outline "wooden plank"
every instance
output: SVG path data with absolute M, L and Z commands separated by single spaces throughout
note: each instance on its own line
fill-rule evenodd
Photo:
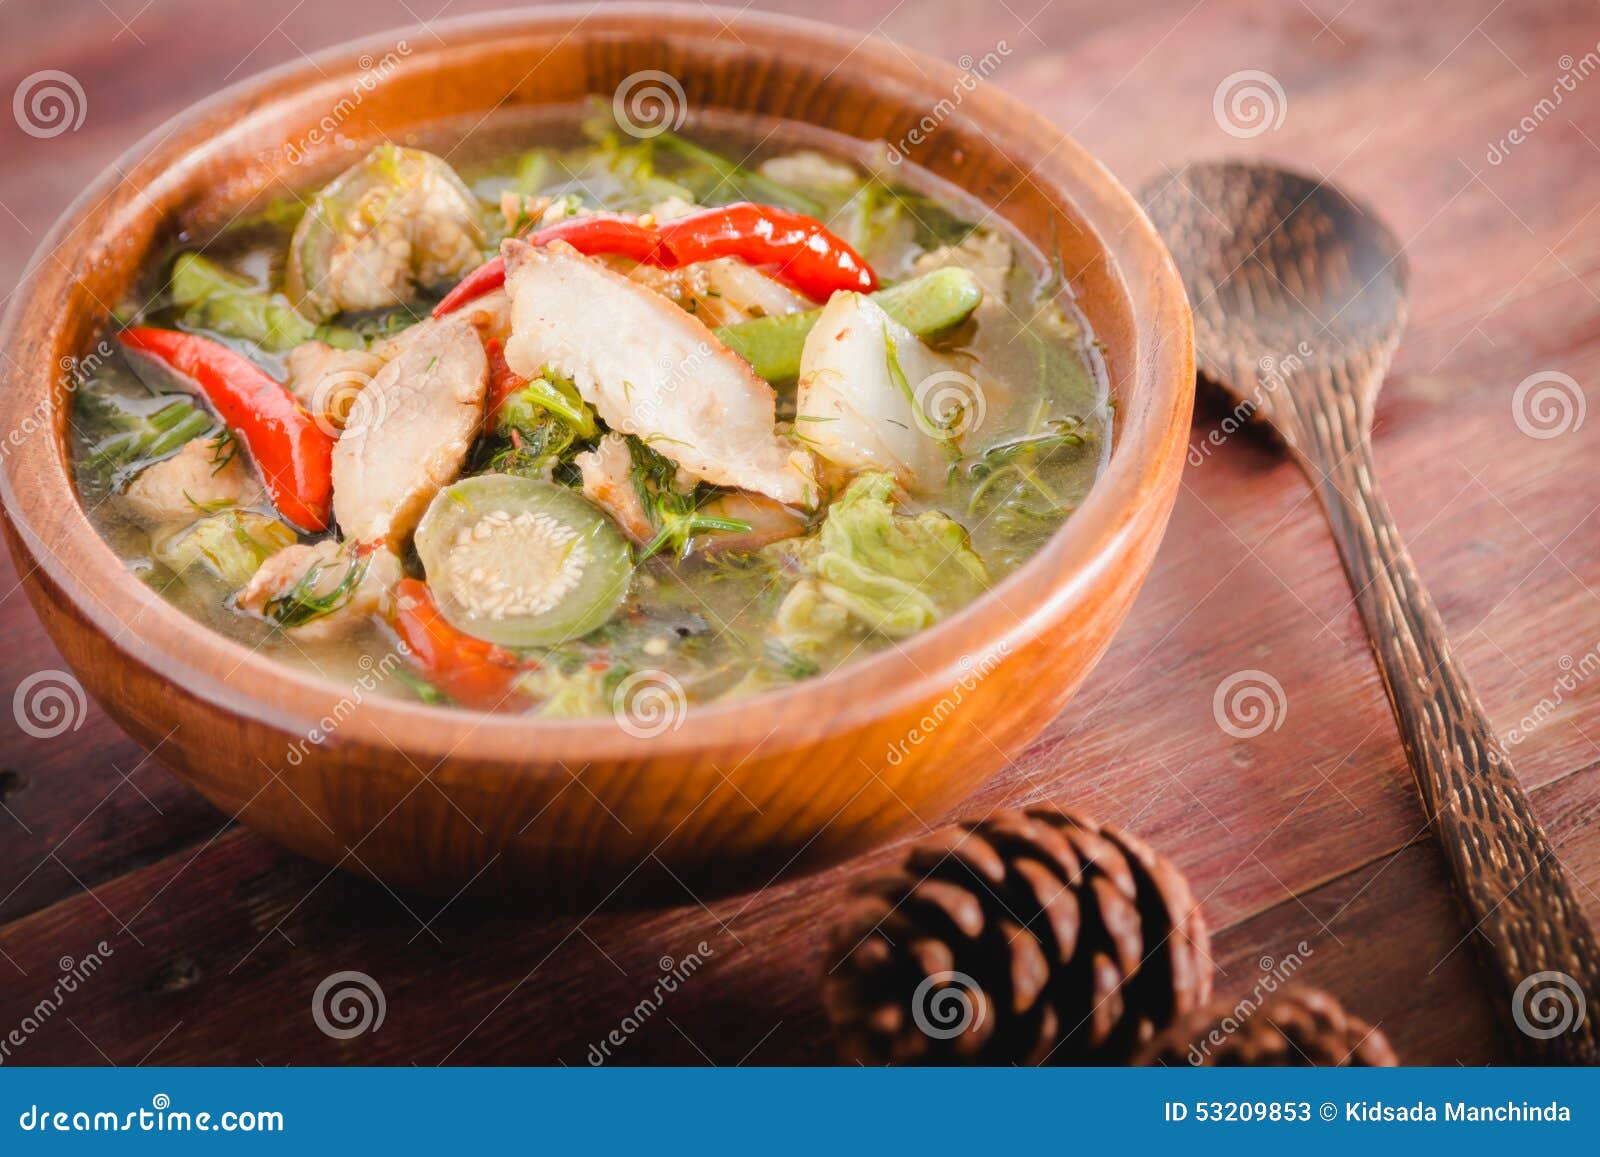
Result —
M 830 1047 L 817 995 L 822 933 L 851 872 L 843 870 L 746 898 L 652 914 L 540 920 L 475 910 L 469 896 L 438 909 L 340 873 L 328 874 L 237 830 L 194 857 L 173 858 L 0 929 L 0 951 L 25 978 L 0 992 L 0 1023 L 21 1018 L 54 982 L 60 953 L 81 961 L 103 936 L 113 948 L 104 967 L 16 1053 L 30 1063 L 94 1063 L 98 1052 L 116 1063 L 593 1063 L 591 1045 L 603 1063 L 810 1062 L 828 1060 Z M 1219 995 L 1246 996 L 1269 974 L 1328 988 L 1385 1029 L 1411 1063 L 1476 1063 L 1508 1059 L 1434 849 L 1421 841 L 1227 927 L 1215 936 Z M 1535 803 L 1568 870 L 1589 881 L 1600 873 L 1600 769 L 1591 769 L 1535 793 Z M 382 988 L 388 1013 L 381 1029 L 346 1042 L 325 1036 L 311 1015 L 312 996 L 328 974 L 364 971 Z M 692 959 L 688 976 L 665 996 L 655 986 Z M 1600 893 L 1584 893 L 1591 917 L 1600 916 Z M 117 930 L 129 924 L 143 944 Z M 1196 876 L 1202 894 L 1215 881 Z

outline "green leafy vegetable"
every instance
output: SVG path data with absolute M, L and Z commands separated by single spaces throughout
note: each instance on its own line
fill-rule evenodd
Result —
M 212 467 L 211 474 L 215 475 L 227 467 L 237 456 L 239 449 L 239 439 L 232 429 L 223 427 L 213 441 Z
M 669 547 L 673 554 L 681 557 L 687 550 L 691 539 L 697 534 L 709 532 L 748 532 L 751 528 L 748 521 L 703 513 L 700 508 L 714 493 L 700 486 L 686 494 L 676 488 L 677 466 L 637 437 L 628 436 L 627 440 L 634 463 L 634 480 L 646 514 L 657 533 L 650 543 L 639 550 L 636 562 L 642 562 Z
M 412 691 L 421 702 L 431 705 L 448 705 L 452 702 L 447 695 L 425 679 L 401 665 L 392 669 L 391 676 Z
M 218 578 L 231 589 L 243 587 L 269 556 L 297 541 L 295 531 L 277 519 L 249 510 L 231 508 L 205 516 L 186 528 L 169 535 L 154 545 L 152 556 L 182 579 L 197 569 Z
M 559 466 L 569 463 L 574 455 L 600 433 L 594 413 L 569 382 L 550 375 L 532 380 L 503 401 L 496 420 L 495 437 L 486 446 L 487 455 L 480 455 L 487 470 L 549 480 Z
M 556 662 L 545 662 L 519 679 L 517 687 L 540 704 L 534 714 L 548 718 L 576 718 L 608 713 L 612 710 L 611 700 L 617 685 L 628 675 L 628 668 L 617 664 L 595 662 L 567 665 Z
M 342 348 L 357 348 L 365 344 L 359 334 L 341 327 L 319 326 L 298 313 L 285 296 L 258 288 L 249 279 L 233 273 L 196 253 L 179 254 L 173 266 L 169 290 L 174 303 L 182 312 L 182 325 L 192 329 L 201 329 L 249 341 L 275 353 L 316 338 Z
M 786 541 L 767 549 L 784 552 L 805 577 L 787 596 L 778 618 L 779 639 L 802 654 L 855 622 L 871 632 L 901 639 L 935 623 L 981 593 L 990 581 L 984 563 L 972 549 L 964 527 L 942 514 L 930 511 L 911 516 L 895 511 L 893 477 L 876 471 L 859 476 L 832 507 L 815 537 Z
M 229 230 L 248 230 L 263 227 L 292 231 L 296 226 L 308 207 L 306 202 L 296 194 L 289 194 L 272 200 L 257 211 L 234 222 Z
M 694 201 L 693 190 L 659 168 L 656 138 L 621 132 L 610 106 L 597 103 L 580 128 L 593 147 L 559 155 L 558 167 L 568 180 L 554 187 L 561 192 L 582 192 L 585 200 L 597 202 L 606 209 L 640 213 L 660 202 L 672 199 Z
M 853 622 L 850 609 L 826 596 L 820 583 L 813 578 L 805 578 L 795 585 L 781 603 L 773 620 L 775 634 L 781 645 L 790 652 L 801 655 L 818 653 L 846 634 L 851 629 Z
M 916 230 L 915 222 L 906 211 L 905 203 L 881 180 L 874 178 L 865 182 L 829 218 L 828 224 L 871 263 L 877 264 L 902 248 Z
M 321 563 L 314 564 L 288 591 L 267 601 L 263 609 L 264 617 L 282 628 L 298 627 L 330 614 L 350 601 L 368 569 L 368 560 L 350 556 L 345 559 L 342 574 L 332 586 L 327 583 L 328 575 Z
M 1048 481 L 1042 468 L 1057 454 L 1086 445 L 1085 425 L 1078 418 L 1044 419 L 1046 399 L 1040 399 L 1027 433 L 991 447 L 966 464 L 952 469 L 965 469 L 970 480 L 976 483 L 968 502 L 968 515 L 978 516 L 982 511 L 1002 529 L 1018 529 L 1022 524 L 1058 521 L 1072 512 L 1073 504 Z
M 562 419 L 571 427 L 578 438 L 589 439 L 596 437 L 599 432 L 594 411 L 581 396 L 572 382 L 547 371 L 545 376 L 531 380 L 502 410 L 502 423 L 508 409 L 518 413 L 541 409 Z
M 813 217 L 821 217 L 826 209 L 821 202 L 671 132 L 664 132 L 651 139 L 655 145 L 676 155 L 685 165 L 671 174 L 690 188 L 696 201 L 707 204 L 720 204 L 745 200 L 788 208 Z
M 550 177 L 552 166 L 552 160 L 549 151 L 544 149 L 533 149 L 521 155 L 517 160 L 511 189 L 523 197 L 536 195 Z
M 172 454 L 194 438 L 210 433 L 217 426 L 214 418 L 187 395 L 162 395 L 152 398 L 136 399 L 94 390 L 81 390 L 75 401 L 74 416 L 78 431 L 88 448 L 75 470 L 81 487 L 98 494 L 116 486 L 150 462 Z
M 599 156 L 608 167 L 612 176 L 648 205 L 675 198 L 687 201 L 693 201 L 693 192 L 684 185 L 660 174 L 655 163 L 654 140 L 646 139 L 624 144 L 616 134 L 609 134 L 601 144 Z
M 916 225 L 915 243 L 926 250 L 942 245 L 958 245 L 978 228 L 975 224 L 956 215 L 933 198 L 921 193 L 895 186 L 888 189 L 889 194 Z

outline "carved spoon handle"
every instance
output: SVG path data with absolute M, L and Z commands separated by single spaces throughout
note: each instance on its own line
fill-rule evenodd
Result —
M 1337 409 L 1329 422 L 1314 422 L 1296 450 L 1322 500 L 1397 720 L 1411 769 L 1477 943 L 1503 986 L 1497 1002 L 1502 1014 L 1511 1013 L 1532 1058 L 1545 1063 L 1596 1063 L 1600 1058 L 1600 950 L 1562 867 L 1447 640 L 1445 629 L 1377 489 L 1364 423 L 1339 421 Z

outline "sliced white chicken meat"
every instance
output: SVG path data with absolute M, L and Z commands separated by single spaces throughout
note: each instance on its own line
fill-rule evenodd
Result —
M 251 506 L 263 502 L 266 494 L 236 444 L 219 436 L 193 439 L 172 456 L 148 466 L 132 479 L 121 497 L 127 511 L 145 527 L 187 525 L 204 513 L 230 506 Z
M 287 355 L 288 389 L 303 406 L 315 416 L 321 417 L 330 430 L 339 430 L 359 394 L 383 366 L 384 358 L 376 352 L 336 348 L 316 340 L 299 344 Z
M 288 634 L 302 641 L 327 641 L 346 637 L 375 615 L 386 611 L 390 592 L 404 575 L 398 556 L 382 545 L 366 549 L 328 539 L 316 543 L 290 545 L 266 559 L 236 598 L 239 608 L 255 615 L 283 621 Z M 315 607 L 322 612 L 296 622 L 306 614 L 305 607 Z
M 511 371 L 528 378 L 548 369 L 570 380 L 612 430 L 636 435 L 698 479 L 718 485 L 758 492 L 790 505 L 813 506 L 818 495 L 809 454 L 776 432 L 774 391 L 699 320 L 653 292 L 559 242 L 538 248 L 510 239 L 503 244 L 512 306 L 512 335 L 504 353 Z
M 581 473 L 583 494 L 608 514 L 635 544 L 646 545 L 655 537 L 655 528 L 648 518 L 634 478 L 632 456 L 623 437 L 614 433 L 607 433 L 594 449 L 578 454 L 574 460 Z
M 976 383 L 950 357 L 934 352 L 865 295 L 840 291 L 831 298 L 804 342 L 797 391 L 796 432 L 819 457 L 849 472 L 873 469 L 889 471 L 908 489 L 930 492 L 944 485 L 955 441 L 983 400 Z
M 409 534 L 436 493 L 459 475 L 482 424 L 489 365 L 478 333 L 468 320 L 451 319 L 421 324 L 405 334 L 395 353 L 357 398 L 331 456 L 335 519 L 346 537 L 361 542 L 383 541 L 398 546 Z

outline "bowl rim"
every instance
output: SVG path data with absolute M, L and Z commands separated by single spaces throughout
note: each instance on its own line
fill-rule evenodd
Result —
M 672 752 L 737 747 L 759 728 L 740 718 L 758 710 L 767 733 L 755 746 L 783 750 L 830 730 L 856 727 L 937 697 L 968 675 L 973 651 L 947 645 L 958 637 L 981 638 L 985 655 L 1018 650 L 1078 602 L 1134 545 L 1152 518 L 1164 520 L 1170 503 L 1156 501 L 1182 470 L 1194 392 L 1192 323 L 1182 282 L 1159 235 L 1133 196 L 1082 146 L 1016 98 L 986 83 L 967 93 L 957 116 L 975 125 L 1017 124 L 1051 143 L 1028 177 L 1050 167 L 1050 186 L 1079 216 L 1136 314 L 1171 312 L 1171 330 L 1148 339 L 1136 316 L 1134 373 L 1145 381 L 1141 406 L 1117 416 L 1114 449 L 1080 507 L 1024 564 L 959 612 L 910 638 L 821 676 L 740 699 L 691 706 L 670 731 L 634 735 L 610 717 L 543 719 L 369 696 L 313 744 L 361 743 L 422 754 L 440 764 L 455 755 L 528 764 L 530 739 L 538 740 L 537 761 L 577 766 L 593 761 L 640 761 Z M 59 445 L 57 365 L 12 365 L 5 370 L 7 430 L 47 406 L 53 438 L 32 437 L 0 457 L 0 498 L 12 530 L 61 594 L 120 654 L 214 706 L 289 734 L 313 735 L 354 689 L 338 679 L 303 670 L 226 636 L 182 611 L 138 580 L 85 516 Z M 164 155 L 163 146 L 226 109 L 248 114 L 234 128 L 271 106 L 275 91 L 297 79 L 306 87 L 346 83 L 356 72 L 356 59 L 409 39 L 434 38 L 415 55 L 444 59 L 500 32 L 539 33 L 571 24 L 569 35 L 715 36 L 722 27 L 831 51 L 853 71 L 887 69 L 915 88 L 947 96 L 963 74 L 949 65 L 873 33 L 862 39 L 817 21 L 705 5 L 616 4 L 597 9 L 568 5 L 501 11 L 397 28 L 342 43 L 243 79 L 181 110 L 129 147 L 72 201 L 29 258 L 0 327 L 0 343 L 15 349 L 19 334 L 32 330 L 42 352 L 52 351 L 64 316 L 30 325 L 27 304 L 72 285 L 72 269 L 53 255 L 78 231 L 85 208 L 100 204 L 141 168 L 159 157 L 170 174 L 223 134 L 212 132 Z M 1054 567 L 1045 595 L 1017 611 L 1003 597 Z M 61 512 L 69 522 L 52 547 L 30 516 L 35 509 Z M 803 709 L 821 686 L 836 709 L 823 721 Z M 1125 273 L 1134 254 L 1144 258 L 1147 285 L 1129 285 Z M 92 251 L 100 234 L 86 229 L 78 248 Z M 59 554 L 69 549 L 89 565 L 73 568 Z M 135 622 L 145 624 L 132 639 L 121 636 Z

